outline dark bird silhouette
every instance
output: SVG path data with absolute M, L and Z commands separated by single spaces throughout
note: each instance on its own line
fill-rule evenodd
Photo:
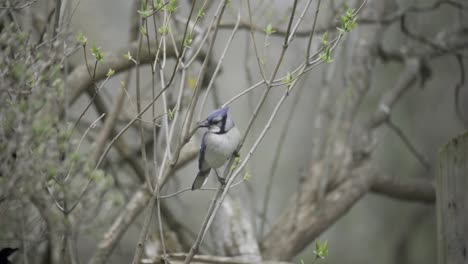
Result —
M 14 253 L 14 252 L 18 250 L 18 248 L 11 248 L 7 247 L 0 250 L 0 264 L 9 264 L 11 263 L 8 258 L 10 258 L 8 257 Z

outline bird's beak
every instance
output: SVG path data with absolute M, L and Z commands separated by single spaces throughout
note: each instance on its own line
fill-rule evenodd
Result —
M 200 121 L 198 124 L 198 128 L 204 127 L 208 127 L 209 125 L 208 120 L 202 120 L 204 121 Z

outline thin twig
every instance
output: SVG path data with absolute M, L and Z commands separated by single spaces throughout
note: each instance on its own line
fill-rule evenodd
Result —
M 419 152 L 414 145 L 410 140 L 405 134 L 400 127 L 395 124 L 395 123 L 391 121 L 391 117 L 386 121 L 386 125 L 399 137 L 410 152 L 412 153 L 425 169 L 429 171 L 431 168 L 431 166 L 427 160 L 422 153 Z
M 219 187 L 213 199 L 205 219 L 196 239 L 184 262 L 186 264 L 190 263 L 196 253 L 207 232 L 229 189 L 236 177 L 244 167 L 261 140 L 270 126 L 273 119 L 282 103 L 289 93 L 288 88 L 282 98 L 273 112 L 269 121 L 246 157 L 243 161 L 239 168 L 237 168 L 230 176 L 229 174 L 231 165 L 233 164 L 233 156 L 229 161 L 224 172 L 224 176 L 227 180 L 226 186 L 222 185 Z M 285 37 L 283 48 L 275 68 L 272 74 L 265 90 L 251 118 L 241 141 L 237 149 L 238 153 L 244 142 L 256 118 L 259 111 L 263 105 L 269 92 L 271 89 L 271 83 L 275 78 L 278 70 L 283 60 L 284 54 L 288 47 L 289 32 L 293 21 L 295 11 L 297 4 L 297 0 L 294 3 L 288 26 L 288 33 Z
M 136 68 L 136 99 L 137 113 L 141 112 L 141 98 L 140 75 L 140 66 L 141 54 L 143 38 L 143 34 L 139 31 L 137 55 L 135 64 Z M 147 156 L 145 145 L 145 138 L 143 126 L 143 122 L 138 121 L 138 126 L 140 137 L 140 144 L 141 148 L 140 149 L 143 161 L 144 170 L 145 174 L 145 178 L 147 182 L 148 187 L 153 191 L 153 186 L 149 176 L 149 172 Z M 140 26 L 144 24 L 145 19 L 143 16 L 140 21 Z M 147 2 L 144 0 L 142 0 L 142 5 Z M 151 54 L 150 50 L 147 51 Z
M 96 127 L 97 123 L 107 114 L 103 113 L 94 121 L 90 124 L 83 134 L 78 144 L 74 153 L 77 154 L 79 154 L 78 153 L 83 141 L 86 137 L 90 130 Z M 73 164 L 71 164 L 66 177 L 65 176 L 64 182 L 67 182 L 73 168 L 74 164 L 74 162 L 71 163 Z
M 54 39 L 57 35 L 58 32 L 60 32 L 59 22 L 61 9 L 62 0 L 55 0 L 55 11 L 54 22 L 52 30 L 52 35 L 51 43 L 53 38 Z
M 237 21 L 237 23 L 232 32 L 218 61 L 215 71 L 213 73 L 208 86 L 206 89 L 205 95 L 202 100 L 199 111 L 197 117 L 198 120 L 201 120 L 201 115 L 206 102 L 208 96 L 210 92 L 217 74 L 219 71 L 225 55 L 231 44 L 235 34 L 236 33 L 238 24 L 240 20 L 240 12 L 239 10 Z
M 165 199 L 173 197 L 185 192 L 192 191 L 192 189 L 193 188 L 189 187 L 177 191 L 173 193 L 161 196 L 159 196 L 159 199 Z M 197 190 L 206 191 L 217 191 L 218 189 L 219 188 L 211 187 L 213 188 L 206 187 L 205 188 L 201 188 Z M 242 179 L 232 185 L 231 188 L 235 187 L 239 185 L 246 180 L 244 179 Z
M 143 108 L 141 112 L 136 115 L 132 120 L 125 125 L 109 143 L 97 162 L 95 166 L 95 170 L 98 169 L 104 160 L 104 159 L 112 147 L 115 142 L 127 131 L 129 127 L 133 125 L 156 101 L 161 95 L 164 90 L 169 88 L 170 87 L 166 87 L 158 93 L 155 98 L 152 99 L 150 103 L 149 103 Z M 71 207 L 70 210 L 72 210 L 76 207 L 87 191 L 90 185 L 93 180 L 94 179 L 90 178 L 87 183 L 85 187 L 75 202 Z
M 247 0 L 247 4 L 249 17 L 250 29 L 250 33 L 254 49 L 256 58 L 257 58 L 257 64 L 259 68 L 261 75 L 264 81 L 266 81 L 266 77 L 262 62 L 260 58 L 256 42 L 255 38 L 255 34 L 253 28 L 252 13 L 251 11 L 250 0 Z
M 156 175 L 157 169 L 157 137 L 156 112 L 154 103 L 152 107 L 153 135 L 153 165 L 154 175 L 157 191 L 158 196 L 159 194 L 159 183 Z M 158 59 L 159 50 L 162 46 L 158 46 L 158 50 L 155 57 L 155 66 L 157 61 L 160 67 L 159 72 L 160 72 L 161 90 L 164 86 L 164 68 L 166 61 L 166 36 L 164 35 L 162 36 L 163 48 L 163 62 L 161 63 Z M 157 199 L 157 214 L 159 230 L 159 239 L 162 246 L 163 256 L 167 255 L 164 233 L 161 216 L 161 208 L 160 201 L 161 200 Z M 170 155 L 170 150 L 169 127 L 168 115 L 163 115 L 163 125 L 167 141 L 166 150 Z M 151 67 L 152 81 L 152 91 L 153 97 L 156 93 L 155 80 L 155 75 L 156 71 L 155 67 Z M 168 112 L 166 93 L 164 92 L 162 93 L 164 112 Z M 148 34 L 146 34 L 148 49 L 150 48 L 150 42 Z M 166 18 L 168 10 L 164 9 L 164 19 Z M 147 20 L 145 20 L 146 32 L 148 32 L 148 27 Z M 157 32 L 155 26 L 155 38 L 157 42 Z M 177 48 L 174 49 L 176 57 L 178 57 Z M 153 13 L 153 22 L 155 23 L 156 19 Z M 171 28 L 169 30 L 172 37 L 173 37 Z M 163 262 L 167 263 L 165 257 Z M 169 24 L 168 20 L 166 24 Z M 175 47 L 175 40 L 174 45 Z
M 260 232 L 259 234 L 260 240 L 263 238 L 268 211 L 268 207 L 270 200 L 270 196 L 272 189 L 274 179 L 279 163 L 279 159 L 281 155 L 283 148 L 283 144 L 285 143 L 288 132 L 300 99 L 302 90 L 304 86 L 303 82 L 294 96 L 293 102 L 291 104 L 292 106 L 287 116 L 284 120 L 284 124 L 280 126 L 282 129 L 278 140 L 279 142 L 276 147 L 275 154 L 269 171 L 266 175 L 268 176 L 268 180 L 267 184 L 265 188 L 265 192 L 263 200 L 263 205 L 261 213 L 262 217 L 262 221 L 260 227 Z
M 309 61 L 310 53 L 312 41 L 315 31 L 317 20 L 320 8 L 321 0 L 317 0 L 317 4 L 315 8 L 314 18 L 311 31 L 309 37 L 307 46 L 306 57 L 306 62 L 308 65 Z
M 0 6 L 0 9 L 8 9 L 19 10 L 29 6 L 37 2 L 39 0 L 33 0 L 31 1 L 19 6 Z
M 192 120 L 194 113 L 195 108 L 197 103 L 204 77 L 208 64 L 210 58 L 213 52 L 214 44 L 217 38 L 216 38 L 218 31 L 217 26 L 215 26 L 208 49 L 206 56 L 202 64 L 197 80 L 192 98 L 188 107 L 188 110 L 185 117 L 183 122 L 182 129 L 181 140 L 183 141 L 188 138 L 189 131 L 191 131 Z M 213 19 L 216 24 L 214 25 L 219 25 L 226 6 L 226 1 L 222 1 L 218 7 Z
M 165 248 L 164 242 L 165 244 L 164 238 L 162 234 L 162 230 L 161 225 L 162 225 L 160 213 L 159 196 L 160 189 L 165 180 L 170 173 L 173 166 L 168 166 L 168 163 L 170 163 L 169 152 L 169 147 L 170 143 L 169 141 L 170 135 L 168 135 L 165 154 L 159 170 L 159 174 L 157 178 L 156 177 L 155 187 L 152 191 L 153 194 L 148 204 L 148 208 L 138 241 L 133 260 L 133 263 L 136 264 L 140 262 L 141 257 L 144 243 L 145 243 L 152 215 L 155 202 L 158 202 L 157 209 L 158 207 L 158 219 L 160 227 L 161 242 Z M 184 56 L 185 46 L 182 44 L 180 53 L 178 54 L 182 54 L 178 58 L 171 77 L 168 83 L 164 85 L 162 85 L 160 94 L 164 95 L 165 90 L 168 88 L 174 79 L 175 75 L 183 56 Z M 186 25 L 183 39 L 185 39 L 190 18 L 193 12 L 196 1 L 193 1 L 189 17 L 188 17 Z M 177 157 L 183 145 L 182 144 L 176 148 Z M 177 124 L 173 123 L 173 127 Z M 184 80 L 180 81 L 184 83 Z M 165 53 L 163 51 L 163 56 Z
M 263 80 L 253 85 L 247 89 L 240 93 L 236 95 L 230 99 L 221 106 L 223 108 L 235 101 L 246 94 L 261 86 L 261 85 L 265 83 L 265 81 Z
M 288 42 L 290 42 L 294 39 L 295 35 L 295 33 L 297 30 L 309 8 L 312 1 L 313 0 L 309 0 L 306 4 L 306 5 L 296 23 L 292 29 L 290 35 L 289 33 L 289 37 Z M 310 33 L 313 34 L 313 32 Z M 313 26 L 315 26 L 314 24 Z M 320 4 L 320 1 L 319 2 Z

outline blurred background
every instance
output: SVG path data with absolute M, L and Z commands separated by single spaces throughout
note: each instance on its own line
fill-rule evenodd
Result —
M 258 240 L 260 251 L 269 252 L 262 240 L 272 236 L 297 199 L 309 199 L 308 178 L 318 178 L 313 185 L 326 197 L 363 162 L 387 177 L 404 183 L 407 178 L 431 183 L 435 175 L 438 151 L 449 139 L 465 130 L 468 123 L 468 93 L 465 81 L 468 40 L 468 7 L 464 1 L 402 1 L 368 0 L 356 16 L 357 26 L 345 34 L 332 53 L 332 63 L 322 63 L 302 75 L 280 109 L 265 137 L 239 176 L 249 178 L 230 191 L 233 207 L 244 212 L 242 217 L 250 222 L 254 238 Z M 437 263 L 435 204 L 425 201 L 399 199 L 369 189 L 338 217 L 328 219 L 326 224 L 282 259 L 298 263 L 311 263 L 315 257 L 315 240 L 328 241 L 327 263 Z M 196 104 L 194 123 L 200 110 L 202 118 L 238 94 L 262 80 L 257 56 L 268 77 L 274 69 L 281 52 L 294 1 L 250 1 L 252 13 L 249 17 L 247 1 L 232 1 L 227 5 L 220 23 L 207 76 L 212 74 L 220 57 L 225 56 L 206 105 Z M 104 178 L 96 182 L 67 220 L 72 224 L 70 236 L 75 239 L 73 262 L 86 263 L 95 255 L 99 241 L 141 185 L 127 159 L 113 147 L 101 169 Z M 90 49 L 94 43 L 105 54 L 104 63 L 109 62 L 108 55 L 123 57 L 132 39 L 132 22 L 139 4 L 123 0 L 61 1 L 70 23 L 58 39 L 57 50 L 72 51 L 66 61 L 70 76 L 85 62 L 82 48 L 75 44 L 75 36 L 81 32 L 87 39 L 87 61 L 94 62 Z M 7 164 L 11 158 L 3 147 L 0 228 L 0 246 L 20 247 L 14 263 L 42 263 L 34 256 L 45 255 L 51 243 L 41 209 L 28 198 L 18 196 L 34 192 L 34 188 L 15 193 L 6 189 L 21 188 L 31 173 L 10 184 L 16 178 L 7 172 Z M 187 252 L 202 224 L 214 191 L 189 191 L 162 201 L 169 252 Z M 277 77 L 286 76 L 304 62 L 317 1 L 297 1 L 294 23 L 302 19 L 286 52 Z M 324 46 L 323 35 L 327 30 L 329 42 L 339 35 L 340 19 L 349 9 L 358 10 L 363 1 L 321 1 L 311 53 Z M 47 16 L 56 2 L 39 0 L 19 10 L 0 9 L 3 35 L 13 15 L 24 31 L 31 33 L 34 40 L 42 38 L 33 26 L 47 28 Z M 70 154 L 87 129 L 102 113 L 92 106 L 80 117 L 93 95 L 84 91 L 68 108 L 64 130 L 80 118 L 80 122 L 72 136 L 75 143 L 69 150 Z M 128 227 L 105 263 L 131 263 L 146 214 L 142 213 L 128 223 Z M 285 85 L 272 88 L 248 135 L 240 154 L 243 160 L 267 123 L 285 89 Z M 245 131 L 265 88 L 261 86 L 230 104 L 230 114 L 241 131 Z M 201 245 L 202 254 L 235 255 L 220 237 L 230 223 L 228 209 L 224 208 L 216 219 L 209 236 Z M 191 186 L 198 169 L 196 156 L 174 172 L 161 191 L 165 195 Z M 115 126 L 120 129 L 136 115 L 136 68 L 131 66 L 126 97 Z M 119 70 L 99 90 L 104 105 L 111 109 L 115 105 L 126 73 Z M 202 64 L 200 59 L 187 69 L 180 121 L 194 93 Z M 123 135 L 128 145 L 128 153 L 144 169 L 138 125 L 134 125 Z M 191 1 L 177 1 L 177 11 L 171 19 L 176 39 L 180 39 L 190 8 Z M 144 253 L 148 259 L 160 251 L 157 214 L 153 214 Z M 150 63 L 141 67 L 140 81 L 143 106 L 152 101 Z M 104 125 L 99 123 L 87 133 L 79 151 L 81 160 L 92 154 L 96 139 Z M 205 15 L 196 25 L 205 33 L 219 3 L 209 0 L 204 8 Z M 59 202 L 75 197 L 86 184 L 86 176 L 68 185 L 70 196 L 60 195 Z M 160 154 L 168 144 L 163 140 L 147 143 L 148 160 L 152 160 L 154 143 Z M 168 95 L 169 102 L 175 102 L 180 76 L 179 71 Z M 239 14 L 240 24 L 227 51 L 223 53 Z M 202 134 L 200 130 L 187 144 L 196 150 Z M 176 61 L 169 56 L 165 75 L 168 80 Z M 188 239 L 171 249 L 171 233 L 179 240 L 184 236 Z M 143 124 L 146 139 L 152 140 L 152 124 Z M 379 112 L 386 116 L 375 126 L 368 125 Z M 20 6 L 28 1 L 6 1 L 1 6 Z M 218 187 L 217 179 L 211 175 L 207 187 Z M 156 101 L 157 113 L 165 113 L 161 101 Z M 319 213 L 323 201 L 318 197 L 314 203 Z M 148 112 L 141 118 L 151 123 L 153 116 Z M 66 92 L 68 75 L 60 75 Z M 194 10 L 201 10 L 204 1 L 198 0 Z M 205 95 L 207 83 L 202 83 L 201 98 Z M 253 49 L 252 33 L 255 37 L 258 53 Z M 3 82 L 2 89 L 12 89 L 8 82 Z M 160 77 L 156 73 L 156 86 L 159 90 Z M 150 161 L 146 166 L 151 173 L 154 167 Z M 395 101 L 388 100 L 397 89 Z M 150 35 L 158 30 L 149 25 Z M 62 190 L 55 186 L 49 188 L 58 193 Z M 265 211 L 265 196 L 268 191 L 268 203 Z M 52 257 L 42 256 L 43 264 Z M 196 40 L 189 50 L 196 51 Z M 182 131 L 181 124 L 176 124 L 176 131 Z M 409 82 L 405 83 L 407 74 L 412 74 Z M 80 170 L 81 161 L 72 170 Z M 204 53 L 208 47 L 206 43 L 201 47 Z M 4 72 L 2 78 L 7 79 L 9 74 Z M 363 155 L 362 161 L 355 155 Z M 49 199 L 50 207 L 55 203 Z

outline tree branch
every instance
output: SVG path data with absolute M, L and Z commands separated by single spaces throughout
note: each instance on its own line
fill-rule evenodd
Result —
M 258 263 L 261 259 L 260 251 L 257 240 L 255 236 L 254 227 L 248 210 L 245 210 L 237 193 L 230 193 L 226 198 L 222 204 L 219 212 L 213 223 L 214 239 L 218 255 L 235 256 L 239 256 L 238 258 L 246 261 Z
M 130 200 L 125 207 L 114 221 L 109 230 L 108 229 L 99 243 L 98 248 L 89 263 L 94 264 L 105 263 L 120 239 L 130 226 L 131 224 L 146 206 L 151 196 L 148 190 L 144 187 L 144 182 L 142 182 L 143 186 L 135 192 Z M 184 165 L 189 161 L 196 157 L 198 150 L 193 144 L 187 144 L 181 151 L 180 157 L 177 163 L 173 169 L 177 169 Z
M 379 126 L 388 120 L 391 110 L 395 104 L 401 97 L 416 81 L 420 72 L 421 67 L 421 63 L 419 59 L 409 59 L 405 61 L 406 69 L 401 73 L 399 78 L 394 87 L 389 92 L 384 95 L 379 103 L 378 110 L 374 115 L 364 126 L 367 131 L 369 131 Z
M 95 80 L 96 82 L 106 78 L 107 71 L 111 68 L 117 73 L 125 71 L 135 66 L 134 62 L 124 57 L 125 54 L 129 53 L 135 57 L 138 50 L 138 40 L 129 44 L 129 46 L 111 53 L 105 57 L 102 64 L 96 69 Z M 69 87 L 67 87 L 70 91 L 69 104 L 73 104 L 78 98 L 88 87 L 92 85 L 93 80 L 89 75 L 86 64 L 83 64 L 76 67 L 67 78 L 66 82 Z M 149 64 L 153 62 L 156 55 L 156 49 L 149 51 L 147 45 L 142 45 L 140 53 L 140 64 Z M 168 48 L 166 56 L 169 57 L 176 58 L 175 50 Z M 197 57 L 197 60 L 204 60 L 205 54 L 201 51 L 201 56 Z M 95 64 L 89 63 L 88 67 L 93 68 Z M 149 44 L 154 47 L 156 44 L 154 41 Z
M 370 86 L 369 75 L 375 62 L 373 57 L 372 50 L 377 44 L 381 30 L 377 27 L 364 33 L 360 30 L 349 37 L 354 41 L 354 54 L 350 61 L 354 65 L 347 72 L 353 96 L 347 100 L 346 104 L 337 105 L 335 121 L 339 123 L 332 132 L 332 140 L 323 159 L 313 161 L 310 175 L 298 193 L 291 197 L 290 204 L 276 222 L 262 244 L 264 256 L 271 259 L 289 259 L 293 257 L 349 210 L 353 205 L 371 189 L 387 195 L 401 199 L 406 198 L 429 203 L 434 200 L 434 191 L 429 182 L 421 184 L 410 181 L 411 185 L 400 183 L 391 178 L 376 178 L 377 174 L 370 164 L 368 155 L 361 159 L 350 158 L 350 154 L 370 146 L 370 140 L 356 146 L 355 140 L 350 140 L 349 134 L 354 118 L 355 112 Z M 417 79 L 421 64 L 418 59 L 407 61 L 407 69 L 397 83 L 394 88 L 383 96 L 377 112 L 359 131 L 366 131 L 357 135 L 368 134 L 387 120 L 392 106 Z M 363 13 L 382 13 L 385 9 L 383 3 L 372 1 Z M 317 179 L 326 179 L 326 184 L 317 184 Z M 323 197 L 316 194 L 323 187 Z M 361 139 L 361 135 L 353 138 Z M 361 35 L 368 39 L 361 39 Z
M 109 229 L 105 234 L 102 239 L 99 243 L 96 251 L 89 263 L 92 264 L 105 263 L 107 259 L 110 255 L 115 247 L 118 243 L 123 235 L 130 226 L 135 219 L 141 212 L 145 207 L 150 197 L 150 193 L 149 193 L 144 186 L 139 188 L 134 194 L 130 200 L 125 207 L 117 217 Z
M 262 243 L 262 248 L 265 258 L 285 260 L 290 259 L 306 247 L 312 241 L 318 237 L 322 232 L 326 230 L 351 209 L 366 193 L 371 190 L 376 193 L 407 201 L 412 201 L 430 204 L 435 203 L 435 189 L 433 183 L 420 179 L 395 178 L 381 175 L 369 165 L 356 169 L 346 175 L 346 180 L 326 194 L 322 201 L 316 199 L 313 192 L 314 187 L 310 177 L 306 180 L 305 187 L 301 193 L 300 201 L 296 203 L 297 195 L 293 196 L 287 211 L 282 214 Z M 298 212 L 297 215 L 291 212 Z
M 373 174 L 366 171 L 357 171 L 354 173 L 349 173 L 349 178 L 339 186 L 325 195 L 320 202 L 316 200 L 313 183 L 309 178 L 306 182 L 305 187 L 301 193 L 300 201 L 296 203 L 297 195 L 292 196 L 287 211 L 282 214 L 262 243 L 262 247 L 265 259 L 273 259 L 286 260 L 290 259 L 306 247 L 316 238 L 342 216 L 370 189 L 372 180 Z M 298 212 L 297 215 L 291 212 Z
M 205 255 L 195 255 L 193 258 L 192 264 L 249 264 L 253 261 L 243 261 L 236 257 L 225 257 Z M 179 264 L 183 263 L 184 259 L 186 258 L 187 254 L 183 253 L 178 253 L 174 254 L 168 254 L 168 258 L 171 264 Z M 255 263 L 260 264 L 293 264 L 289 262 L 274 261 L 255 261 Z M 156 262 L 145 262 L 143 259 L 142 263 L 151 263 L 156 264 L 165 263 L 161 257 L 160 260 Z
M 435 188 L 434 183 L 430 181 L 425 179 L 411 178 L 399 178 L 379 175 L 375 177 L 372 181 L 371 191 L 377 194 L 388 196 L 392 198 L 408 201 L 420 202 L 421 203 L 434 204 L 436 199 Z

